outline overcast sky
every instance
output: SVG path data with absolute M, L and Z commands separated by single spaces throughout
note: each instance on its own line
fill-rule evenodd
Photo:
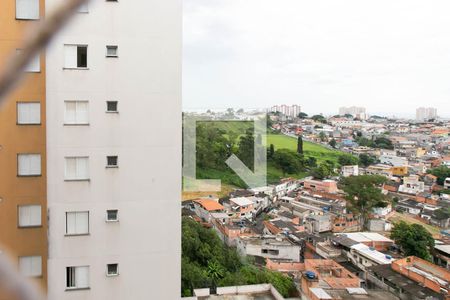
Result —
M 229 107 L 258 108 L 270 107 L 275 104 L 300 104 L 306 113 L 336 114 L 340 106 L 365 106 L 371 114 L 414 116 L 416 107 L 423 106 L 437 107 L 440 116 L 450 116 L 450 1 L 380 0 L 375 1 L 351 0 L 184 0 L 184 54 L 183 77 L 183 105 L 185 109 L 217 109 Z

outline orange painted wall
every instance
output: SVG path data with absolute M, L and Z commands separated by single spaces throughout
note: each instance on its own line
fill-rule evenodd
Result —
M 37 255 L 42 256 L 42 277 L 30 279 L 45 289 L 47 284 L 47 217 L 46 194 L 46 138 L 45 115 L 45 54 L 41 53 L 41 73 L 26 73 L 23 79 L 19 84 L 7 97 L 7 102 L 0 106 L 0 249 L 10 255 L 13 263 L 17 264 L 20 256 L 26 256 Z M 0 11 L 0 71 L 4 67 L 7 61 L 16 54 L 16 49 L 20 49 L 23 40 L 29 26 L 35 27 L 38 21 L 15 20 L 15 0 L 1 0 Z M 17 153 L 40 153 L 42 158 L 41 165 L 42 175 L 38 177 L 17 177 Z M 18 101 L 41 101 L 41 125 L 17 125 L 17 117 L 16 106 Z M 40 204 L 42 208 L 42 226 L 35 228 L 18 228 L 18 206 L 24 204 Z M 44 16 L 45 0 L 40 0 L 40 16 Z

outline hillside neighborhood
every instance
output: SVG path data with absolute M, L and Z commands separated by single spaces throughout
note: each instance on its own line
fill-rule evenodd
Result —
M 183 216 L 214 232 L 227 247 L 235 249 L 241 260 L 250 260 L 259 268 L 277 272 L 291 278 L 297 291 L 284 296 L 273 292 L 266 299 L 445 299 L 450 299 L 450 162 L 450 122 L 438 119 L 416 120 L 390 119 L 382 117 L 350 114 L 327 117 L 317 115 L 310 117 L 303 112 L 293 115 L 272 111 L 269 115 L 269 130 L 299 143 L 308 141 L 342 153 L 346 159 L 340 159 L 326 176 L 311 174 L 303 178 L 281 178 L 278 184 L 248 189 L 235 189 L 225 197 L 205 196 L 183 202 Z M 217 295 L 210 294 L 211 290 L 194 287 L 192 296 L 202 299 L 229 299 L 220 297 L 220 285 L 214 290 Z

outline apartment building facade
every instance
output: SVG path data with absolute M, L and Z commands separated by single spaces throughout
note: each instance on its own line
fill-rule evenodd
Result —
M 31 273 L 47 291 L 49 299 L 174 299 L 179 297 L 180 271 L 180 226 L 181 146 L 181 0 L 138 0 L 132 1 L 93 0 L 79 8 L 73 20 L 52 42 L 38 64 L 34 61 L 29 67 L 32 71 L 0 112 L 0 242 L 10 248 L 20 269 Z M 12 30 L 1 30 L 0 59 L 6 62 L 6 55 L 20 49 L 20 38 L 26 25 L 31 22 L 15 19 L 15 11 L 23 5 L 27 18 L 38 19 L 66 0 L 7 0 L 7 10 L 0 9 L 0 22 Z M 174 288 L 170 290 L 161 289 L 168 281 Z M 169 219 L 172 226 L 160 226 Z M 24 101 L 35 105 L 22 106 Z M 37 1 L 39 15 L 35 16 Z
M 16 266 L 22 275 L 29 278 L 43 290 L 47 288 L 47 234 L 46 179 L 46 82 L 45 57 L 43 53 L 34 59 L 24 70 L 25 74 L 22 83 L 8 94 L 6 101 L 0 107 L 0 255 L 8 256 L 14 266 Z M 30 2 L 17 0 L 2 0 L 0 6 L 0 69 L 14 56 L 20 51 L 26 30 L 44 17 L 45 7 L 45 0 L 37 0 Z M 0 290 L 0 299 L 12 299 L 5 292 Z

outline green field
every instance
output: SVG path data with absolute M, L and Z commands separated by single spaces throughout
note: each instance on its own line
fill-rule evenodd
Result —
M 335 150 L 331 150 L 321 145 L 305 141 L 304 142 L 304 155 L 307 157 L 315 157 L 318 162 L 329 160 L 337 163 L 338 159 L 343 153 L 339 151 Z M 267 145 L 273 144 L 276 149 L 288 149 L 296 151 L 297 149 L 297 139 L 295 138 L 280 134 L 269 134 L 267 137 Z

